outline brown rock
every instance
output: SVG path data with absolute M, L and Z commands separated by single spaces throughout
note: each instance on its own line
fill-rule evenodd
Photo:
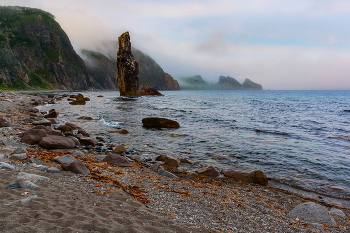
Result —
M 97 136 L 96 139 L 102 142 L 106 142 L 106 140 L 102 137 Z
M 96 97 L 103 97 L 105 96 L 99 95 Z
M 169 128 L 178 128 L 180 127 L 179 123 L 173 120 L 171 120 L 164 118 L 145 118 L 141 120 L 143 121 L 142 122 L 144 127 L 152 127 Z
M 85 116 L 82 116 L 77 119 L 84 120 L 93 120 L 93 118 Z
M 46 118 L 58 118 L 56 117 L 60 114 L 54 109 L 51 109 L 48 114 L 43 117 Z
M 71 163 L 66 167 L 68 171 L 70 171 L 76 174 L 81 174 L 85 175 L 90 174 L 90 171 L 85 165 L 82 161 L 78 160 L 75 161 Z M 63 169 L 63 166 L 62 167 Z
M 43 137 L 39 143 L 39 145 L 47 149 L 73 149 L 75 146 L 75 141 L 70 138 L 62 136 L 52 135 L 48 135 L 50 136 Z
M 130 132 L 128 130 L 124 129 L 117 129 L 115 130 L 109 131 L 109 133 L 116 133 L 123 134 L 127 134 Z
M 59 120 L 58 122 L 57 118 L 45 118 L 51 122 L 51 124 L 59 124 Z
M 124 146 L 125 145 L 118 145 L 118 146 L 114 148 L 112 152 L 114 153 L 118 153 L 119 154 L 125 152 L 126 152 L 126 150 Z
M 188 159 L 185 159 L 181 158 L 180 161 L 181 165 L 182 163 L 191 164 L 195 164 L 195 162 Z
M 70 129 L 78 130 L 78 133 L 82 134 L 84 137 L 88 137 L 90 136 L 88 132 L 87 132 L 81 127 L 77 124 L 73 122 L 68 122 L 65 124 L 69 126 L 70 127 L 72 128 Z
M 75 145 L 75 147 L 80 147 L 81 145 L 78 139 L 72 136 L 69 136 L 67 137 L 74 141 Z
M 138 64 L 134 58 L 131 51 L 131 44 L 130 39 L 129 32 L 125 32 L 118 38 L 119 48 L 117 54 L 118 80 L 118 85 L 120 93 L 120 96 L 137 96 L 137 91 L 139 83 L 139 79 L 138 75 L 139 73 L 139 69 Z
M 131 165 L 129 161 L 124 157 L 116 154 L 109 154 L 111 155 L 107 155 L 103 160 L 105 162 L 106 162 L 111 165 L 114 165 L 122 167 L 130 167 Z
M 165 155 L 161 155 L 156 158 L 156 161 L 161 161 L 165 162 L 166 165 L 174 167 L 179 167 L 180 165 L 180 161 L 177 159 L 171 156 Z
M 257 170 L 259 171 L 254 171 L 249 173 L 247 172 L 235 170 L 229 170 L 222 173 L 226 176 L 234 179 L 240 181 L 252 183 L 263 185 L 267 185 L 268 184 L 268 180 L 264 172 Z
M 96 140 L 95 140 L 91 138 L 80 138 L 79 141 L 82 146 L 86 146 L 93 145 L 93 146 L 97 144 Z
M 69 102 L 69 104 L 74 105 L 85 105 L 86 103 L 87 102 L 83 99 L 84 100 L 75 100 L 71 102 Z
M 137 90 L 137 96 L 155 95 L 156 96 L 163 96 L 163 94 L 162 94 L 156 90 L 148 86 L 145 86 Z
M 68 125 L 62 125 L 64 126 L 60 126 L 55 129 L 58 129 L 59 130 L 66 136 L 72 135 L 72 127 L 71 127 Z
M 3 127 L 10 127 L 13 125 L 11 123 L 4 118 L 2 117 L 0 117 L 0 128 Z
M 50 123 L 52 122 L 46 119 L 42 119 L 42 120 L 32 122 L 32 125 L 40 125 L 47 126 L 51 126 L 52 123 Z
M 39 142 L 43 137 L 47 136 L 46 131 L 43 129 L 31 129 L 19 135 L 21 137 L 20 141 L 21 143 L 25 143 L 31 145 L 33 145 Z
M 202 167 L 196 170 L 196 173 L 200 175 L 202 175 L 214 177 L 217 177 L 221 174 L 212 166 L 206 166 Z
M 85 129 L 80 128 L 79 130 L 78 128 L 78 133 L 82 134 L 84 137 L 88 137 L 91 135 L 84 130 Z

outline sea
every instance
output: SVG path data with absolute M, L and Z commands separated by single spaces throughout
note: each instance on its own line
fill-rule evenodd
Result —
M 104 137 L 107 141 L 116 144 L 126 144 L 127 150 L 140 152 L 141 157 L 153 159 L 160 154 L 165 154 L 180 158 L 186 158 L 197 162 L 201 165 L 211 165 L 222 171 L 229 169 L 247 171 L 262 170 L 270 180 L 269 185 L 297 192 L 302 191 L 301 196 L 312 193 L 313 197 L 321 199 L 350 200 L 350 91 L 286 91 L 264 90 L 260 91 L 240 90 L 183 90 L 179 91 L 161 91 L 164 96 L 120 97 L 118 91 L 96 91 L 80 92 L 91 99 L 86 105 L 71 105 L 65 100 L 53 105 L 45 106 L 41 109 L 47 111 L 53 108 L 60 112 L 59 118 L 61 122 L 76 121 L 92 135 Z M 171 119 L 180 123 L 180 129 L 151 129 L 142 127 L 142 119 L 148 117 L 161 117 Z M 130 134 L 112 134 L 108 132 L 116 128 L 126 128 Z M 89 116 L 95 120 L 89 121 L 76 120 L 81 116 Z M 332 203 L 339 204 L 336 200 Z

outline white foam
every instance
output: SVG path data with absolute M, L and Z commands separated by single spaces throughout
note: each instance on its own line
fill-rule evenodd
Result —
M 116 127 L 120 126 L 123 122 L 109 121 L 107 121 L 103 118 L 102 118 L 98 121 L 103 122 L 101 123 L 105 126 L 112 127 Z

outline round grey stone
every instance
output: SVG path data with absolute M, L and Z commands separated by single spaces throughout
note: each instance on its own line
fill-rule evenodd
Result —
M 47 170 L 47 172 L 52 173 L 60 173 L 61 171 L 61 170 L 55 167 L 49 167 Z
M 295 218 L 293 219 L 298 218 L 305 221 L 316 223 L 325 223 L 332 226 L 336 226 L 336 224 L 334 220 L 330 215 L 326 207 L 320 205 L 313 202 L 308 202 L 306 203 L 302 203 L 296 206 L 286 217 Z

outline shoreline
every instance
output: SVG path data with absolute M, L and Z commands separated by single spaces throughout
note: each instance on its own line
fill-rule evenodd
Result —
M 294 186 L 292 186 L 274 179 L 273 177 L 269 177 L 269 186 L 280 189 L 290 191 L 298 195 L 303 196 L 323 202 L 330 204 L 338 205 L 346 208 L 350 208 L 350 199 L 346 199 L 328 194 L 315 191 L 311 191 L 307 189 L 303 189 L 302 187 Z M 66 90 L 60 91 L 61 90 L 57 91 L 46 91 L 43 93 L 47 94 L 54 93 L 59 92 L 57 93 L 64 92 L 69 93 L 72 91 L 64 91 Z M 84 93 L 94 93 L 95 91 L 87 91 Z M 40 91 L 38 92 L 31 92 L 34 93 L 41 93 Z M 73 93 L 78 93 L 78 91 L 74 91 Z M 48 108 L 44 108 L 44 109 L 48 110 L 51 106 Z M 64 119 L 67 120 L 72 120 L 72 118 L 70 119 Z M 191 168 L 192 172 L 194 172 L 193 168 L 192 170 Z M 100 92 L 99 90 L 95 92 Z M 109 92 L 111 91 L 107 91 L 105 92 Z M 63 104 L 67 104 L 69 103 L 65 103 Z
M 96 195 L 109 196 L 109 192 L 125 193 L 131 197 L 136 195 L 137 191 L 145 194 L 150 202 L 140 206 L 145 206 L 147 210 L 152 210 L 158 215 L 166 216 L 177 223 L 186 226 L 191 231 L 201 229 L 205 232 L 215 232 L 219 230 L 226 232 L 238 230 L 240 232 L 251 230 L 263 229 L 275 232 L 281 231 L 288 232 L 308 232 L 309 227 L 314 228 L 309 224 L 291 219 L 286 217 L 285 214 L 298 204 L 307 201 L 321 202 L 320 200 L 303 197 L 287 191 L 282 191 L 270 186 L 261 186 L 245 183 L 238 182 L 227 178 L 213 178 L 177 174 L 181 178 L 175 180 L 159 176 L 146 166 L 137 162 L 133 162 L 133 166 L 128 168 L 121 168 L 101 166 L 99 164 L 91 162 L 95 155 L 86 153 L 84 161 L 91 170 L 95 169 L 100 172 L 100 179 L 112 179 L 131 187 L 138 187 L 138 189 L 129 191 L 119 187 L 114 187 L 102 182 L 96 190 L 92 190 Z M 69 172 L 62 172 L 57 175 L 65 174 L 65 176 L 76 177 L 85 181 L 78 181 L 83 183 L 96 184 L 98 178 L 94 179 L 75 175 Z M 350 223 L 337 218 L 337 222 L 344 228 L 350 229 Z M 349 207 L 345 208 L 340 208 L 350 217 Z M 207 211 L 205 215 L 198 213 L 198 208 Z M 317 229 L 317 232 L 328 231 L 331 229 L 326 227 L 323 229 Z M 330 228 L 336 232 L 343 232 L 341 228 Z M 13 108 L 14 103 L 9 102 L 7 108 Z M 216 219 L 215 214 L 221 215 L 221 220 Z M 253 222 L 259 222 L 263 225 L 257 226 Z M 329 207 L 335 205 L 323 204 Z M 278 222 L 281 226 L 274 225 Z M 1 116 L 5 112 L 0 112 Z M 232 220 L 237 221 L 232 224 Z M 196 226 L 201 228 L 191 228 Z M 177 232 L 182 232 L 179 228 Z M 170 228 L 171 222 L 168 223 Z M 246 216 L 250 216 L 247 220 Z M 36 92 L 39 94 L 43 92 Z

